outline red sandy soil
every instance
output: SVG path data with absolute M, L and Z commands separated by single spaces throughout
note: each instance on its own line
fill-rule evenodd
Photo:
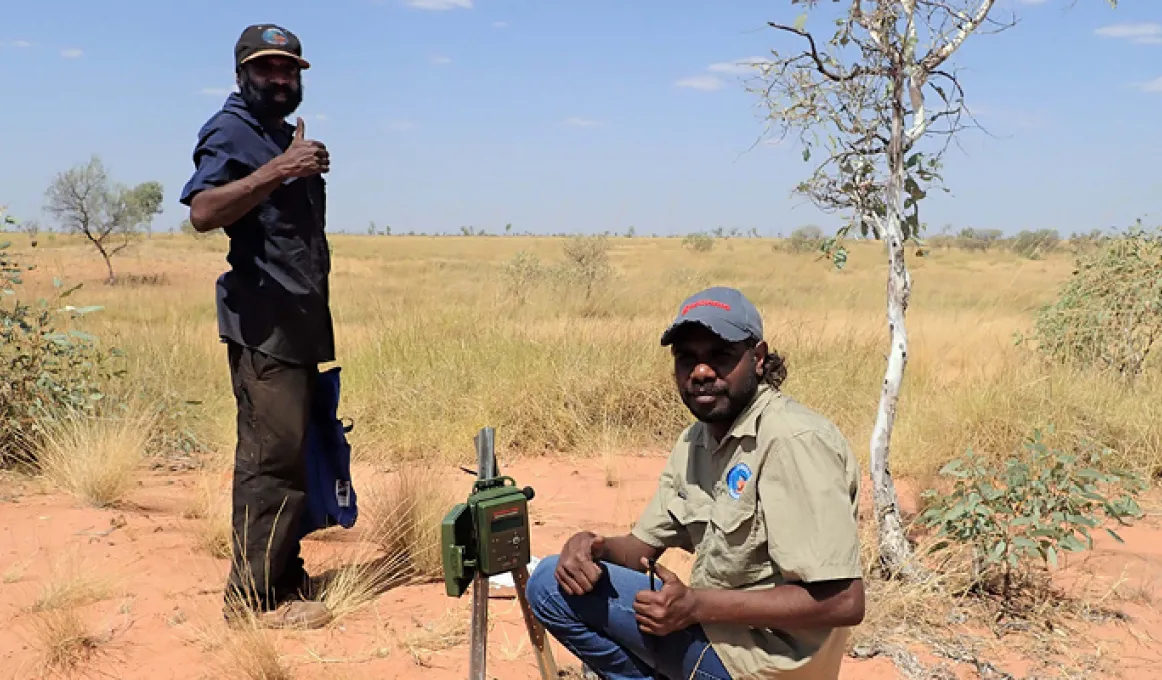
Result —
M 11 479 L 0 482 L 0 627 L 0 677 L 9 678 L 38 677 L 40 655 L 34 625 L 39 614 L 28 612 L 61 559 L 75 557 L 87 572 L 116 578 L 116 587 L 111 597 L 79 608 L 91 627 L 112 634 L 73 676 L 138 679 L 242 677 L 230 667 L 222 649 L 205 641 L 224 630 L 220 618 L 221 588 L 229 564 L 197 550 L 193 537 L 194 521 L 183 517 L 195 488 L 195 474 L 146 473 L 127 507 L 110 510 L 90 510 L 64 494 L 45 494 Z M 467 676 L 468 650 L 464 642 L 418 661 L 402 643 L 407 635 L 450 616 L 467 617 L 470 595 L 458 600 L 447 598 L 440 583 L 392 590 L 367 607 L 322 631 L 273 633 L 293 678 L 387 678 L 461 679 Z M 1070 642 L 1080 653 L 1100 653 L 1120 666 L 1122 677 L 1143 678 L 1162 666 L 1161 615 L 1154 609 L 1155 587 L 1162 578 L 1162 528 L 1155 513 L 1123 532 L 1125 546 L 1101 537 L 1095 551 L 1074 562 L 1061 573 L 1061 583 L 1084 579 L 1123 594 L 1104 603 L 1129 614 L 1130 620 L 1097 624 L 1071 623 Z M 543 458 L 511 462 L 503 470 L 521 485 L 533 485 L 533 553 L 540 558 L 556 552 L 568 536 L 582 527 L 605 533 L 624 533 L 648 498 L 665 458 L 654 454 L 616 458 L 618 484 L 607 486 L 604 461 Z M 510 591 L 499 591 L 489 604 L 494 624 L 489 634 L 489 677 L 505 680 L 538 677 L 517 604 Z M 847 660 L 841 678 L 863 680 L 904 677 L 886 658 Z M 308 539 L 303 545 L 308 567 L 318 572 L 320 560 L 346 541 Z M 1028 662 L 989 659 L 1018 677 L 1025 677 Z M 554 643 L 553 651 L 559 668 L 576 666 L 576 660 Z M 435 472 L 464 480 L 465 494 L 471 480 L 452 465 Z M 667 557 L 680 575 L 688 574 L 688 561 Z M 980 677 L 963 663 L 955 669 L 960 677 Z M 356 486 L 372 472 L 360 467 L 356 472 Z

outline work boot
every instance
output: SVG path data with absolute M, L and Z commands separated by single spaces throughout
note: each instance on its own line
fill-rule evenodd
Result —
M 333 618 L 329 610 L 321 602 L 306 600 L 291 600 L 283 603 L 273 610 L 261 613 L 256 617 L 259 625 L 268 628 L 284 629 L 288 628 L 301 629 L 316 629 L 321 628 L 328 624 Z

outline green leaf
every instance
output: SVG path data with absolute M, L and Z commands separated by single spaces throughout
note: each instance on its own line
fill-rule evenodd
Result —
M 83 283 L 79 283 L 59 294 L 59 298 L 63 299 L 71 296 L 75 292 L 83 287 Z
M 809 161 L 811 156 L 811 152 L 809 147 L 805 147 L 803 151 L 802 157 L 804 162 Z
M 841 246 L 834 250 L 832 257 L 833 264 L 837 269 L 842 270 L 846 265 L 848 258 L 846 248 Z
M 1065 516 L 1069 522 L 1087 527 L 1096 527 L 1099 523 L 1095 518 L 1074 514 L 1069 514 Z
M 1046 549 L 1046 560 L 1053 568 L 1057 568 L 1058 564 L 1057 553 L 1053 546 L 1048 546 Z
M 801 13 L 796 19 L 794 23 L 794 28 L 801 31 L 805 28 L 808 18 L 807 13 Z
M 1096 480 L 1101 480 L 1106 476 L 1096 470 L 1085 468 L 1080 470 L 1074 471 L 1073 476 L 1083 479 Z
M 940 475 L 955 475 L 961 471 L 962 463 L 959 459 L 954 459 L 942 467 L 939 472 Z

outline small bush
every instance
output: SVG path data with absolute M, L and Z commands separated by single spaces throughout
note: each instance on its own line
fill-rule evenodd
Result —
M 606 236 L 578 236 L 571 239 L 566 243 L 563 250 L 566 258 L 557 273 L 562 282 L 580 287 L 584 292 L 585 301 L 589 301 L 593 294 L 612 277 L 613 271 L 608 255 L 610 245 Z
M 1056 564 L 1060 552 L 1081 552 L 1094 546 L 1090 530 L 1103 526 L 1098 513 L 1124 524 L 1124 518 L 1142 515 L 1134 497 L 1148 486 L 1132 472 L 1113 469 L 1107 463 L 1108 450 L 1089 447 L 1075 454 L 1049 448 L 1038 430 L 1025 442 L 1026 454 L 1000 462 L 971 452 L 946 464 L 939 474 L 956 480 L 951 493 L 928 490 L 922 496 L 930 504 L 918 520 L 924 525 L 938 529 L 938 536 L 947 539 L 933 544 L 932 551 L 946 550 L 956 544 L 972 547 L 976 587 L 1009 598 L 1020 584 L 1029 582 L 1035 568 Z M 1115 540 L 1123 541 L 1112 529 L 1105 529 Z M 1117 494 L 1112 500 L 1105 493 Z
M 1142 371 L 1162 330 L 1162 237 L 1137 228 L 1128 232 L 1124 237 L 1108 239 L 1090 253 L 1078 256 L 1076 269 L 1070 280 L 1064 284 L 1055 301 L 1041 310 L 1036 322 L 1035 340 L 1039 350 L 1053 359 L 1063 363 L 1075 362 L 1113 370 L 1130 379 Z
M 683 246 L 697 252 L 709 252 L 715 247 L 715 239 L 709 235 L 702 232 L 687 235 L 683 240 Z
M 988 251 L 994 244 L 1000 240 L 1003 234 L 1000 230 L 994 229 L 963 228 L 958 234 L 955 241 L 958 247 L 967 251 Z
M 794 230 L 791 234 L 787 242 L 787 248 L 792 252 L 801 253 L 819 251 L 825 240 L 824 232 L 818 226 L 812 225 L 808 225 Z
M 546 275 L 545 268 L 536 255 L 522 250 L 516 254 L 513 258 L 504 264 L 503 271 L 507 293 L 519 305 L 524 305 L 527 301 L 529 293 Z
M 1017 234 L 1012 243 L 1012 248 L 1018 255 L 1031 259 L 1039 259 L 1057 249 L 1060 243 L 1060 236 L 1056 230 L 1043 229 L 1035 231 L 1024 230 Z
M 81 286 L 62 291 L 52 306 L 44 299 L 35 306 L 22 302 L 16 294 L 22 283 L 22 274 L 31 268 L 20 265 L 7 251 L 9 244 L 0 242 L 0 362 L 6 377 L 0 385 L 0 466 L 33 461 L 35 448 L 43 435 L 42 423 L 52 420 L 65 411 L 73 410 L 93 414 L 103 397 L 102 385 L 117 374 L 111 367 L 116 351 L 101 351 L 93 337 L 74 329 L 64 330 L 67 323 L 86 313 L 97 311 L 97 307 L 78 308 L 59 304 Z

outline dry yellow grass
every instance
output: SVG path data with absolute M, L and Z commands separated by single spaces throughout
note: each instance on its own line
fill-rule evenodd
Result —
M 367 499 L 368 520 L 367 539 L 379 545 L 393 570 L 398 571 L 396 578 L 405 578 L 414 582 L 427 581 L 442 578 L 442 558 L 440 549 L 441 521 L 454 504 L 464 500 L 456 496 L 447 481 L 425 469 L 408 466 L 396 472 L 379 488 L 373 488 Z
M 37 463 L 42 474 L 55 486 L 96 507 L 108 507 L 123 501 L 136 484 L 138 468 L 145 454 L 153 423 L 148 417 L 133 415 L 96 418 L 73 414 L 46 423 L 44 440 L 37 453 Z
M 273 633 L 256 625 L 248 625 L 240 629 L 231 631 L 223 643 L 224 661 L 221 666 L 222 671 L 229 677 L 243 678 L 247 680 L 290 680 L 293 676 L 292 672 L 281 656 L 277 644 L 277 639 Z
M 439 653 L 467 643 L 470 637 L 471 618 L 466 608 L 462 606 L 448 607 L 436 620 L 427 622 L 413 621 L 416 627 L 404 634 L 401 644 L 418 666 L 430 666 L 433 656 Z M 488 632 L 493 630 L 493 620 L 488 621 Z
M 334 235 L 333 305 L 344 388 L 341 412 L 357 423 L 351 437 L 356 458 L 378 462 L 439 457 L 472 463 L 472 438 L 482 425 L 496 426 L 498 451 L 557 452 L 585 455 L 611 449 L 665 449 L 690 417 L 674 394 L 667 354 L 657 338 L 682 298 L 706 284 L 735 285 L 745 291 L 763 311 L 769 341 L 789 359 L 788 392 L 837 421 L 865 460 L 884 362 L 884 268 L 880 243 L 854 243 L 846 270 L 836 272 L 810 254 L 787 253 L 768 240 L 721 240 L 710 253 L 692 253 L 676 239 L 613 239 L 610 259 L 617 277 L 589 302 L 578 292 L 537 283 L 518 297 L 506 284 L 503 264 L 524 250 L 549 263 L 562 260 L 562 238 L 375 237 Z M 939 249 L 927 258 L 908 257 L 916 282 L 909 320 L 912 348 L 893 445 L 894 471 L 922 479 L 969 446 L 998 455 L 1010 454 L 1032 428 L 1055 424 L 1058 438 L 1093 437 L 1144 470 L 1162 468 L 1162 380 L 1153 368 L 1132 391 L 1104 376 L 1047 365 L 1013 342 L 1013 333 L 1030 331 L 1037 306 L 1050 300 L 1073 266 L 1067 253 L 1032 262 L 1006 252 L 971 253 Z M 127 352 L 127 376 L 113 394 L 138 396 L 165 415 L 158 426 L 189 433 L 209 449 L 227 453 L 233 446 L 233 399 L 214 317 L 213 284 L 223 267 L 224 240 L 159 235 L 127 252 L 118 265 L 125 274 L 165 274 L 161 285 L 101 286 L 101 261 L 82 244 L 61 236 L 32 250 L 16 238 L 19 254 L 39 269 L 29 277 L 31 292 L 48 292 L 52 277 L 89 284 L 76 295 L 80 304 L 104 304 L 105 311 L 84 319 L 85 329 Z
M 42 670 L 50 673 L 67 672 L 74 670 L 95 653 L 108 640 L 108 636 L 99 635 L 89 628 L 79 613 L 73 609 L 57 609 L 38 615 L 31 624 L 35 638 L 35 643 L 40 649 Z
M 88 564 L 75 553 L 64 555 L 58 555 L 54 560 L 49 577 L 41 587 L 39 595 L 30 609 L 34 612 L 46 612 L 73 608 L 108 599 L 114 596 L 118 583 L 112 574 L 93 568 L 93 564 Z
M 262 626 L 257 613 L 233 599 L 229 604 L 235 618 L 230 624 L 220 620 L 204 621 L 192 628 L 194 641 L 198 642 L 206 652 L 214 653 L 213 669 L 216 677 L 240 678 L 246 680 L 289 680 L 295 676 L 279 649 L 280 632 Z
M 231 555 L 231 536 L 232 530 L 230 492 L 228 483 L 223 482 L 221 473 L 214 469 L 198 473 L 195 483 L 195 493 L 184 516 L 195 521 L 193 532 L 198 549 L 214 557 L 228 559 Z

